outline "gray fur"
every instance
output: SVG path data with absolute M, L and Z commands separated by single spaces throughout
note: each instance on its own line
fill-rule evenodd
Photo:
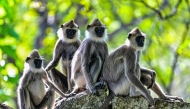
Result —
M 103 78 L 107 81 L 109 88 L 109 89 L 112 93 L 107 96 L 106 102 L 98 109 L 102 109 L 104 108 L 109 104 L 110 100 L 107 100 L 111 98 L 110 96 L 118 95 L 127 96 L 127 95 L 132 96 L 144 95 L 147 99 L 149 101 L 150 105 L 154 105 L 154 101 L 150 94 L 149 95 L 149 91 L 145 89 L 144 85 L 151 89 L 152 90 L 162 99 L 183 101 L 183 99 L 179 97 L 165 95 L 160 87 L 158 83 L 155 82 L 155 75 L 156 77 L 155 71 L 142 67 L 139 64 L 140 56 L 142 47 L 138 47 L 136 43 L 135 38 L 140 35 L 145 37 L 145 34 L 141 32 L 138 28 L 134 28 L 130 33 L 129 32 L 130 38 L 127 39 L 126 44 L 125 44 L 121 46 L 111 53 L 105 61 L 104 63 L 103 70 Z
M 128 34 L 131 34 L 131 37 L 127 39 L 126 44 L 124 44 L 112 52 L 105 61 L 104 64 L 102 74 L 103 72 L 103 77 L 107 82 L 109 87 L 110 88 L 108 89 L 116 95 L 128 96 L 126 95 L 133 96 L 144 95 L 147 99 L 149 101 L 150 105 L 154 105 L 154 101 L 147 90 L 140 81 L 141 73 L 141 68 L 139 64 L 140 52 L 140 51 L 142 48 L 143 47 L 139 47 L 136 43 L 137 43 L 135 39 L 138 35 L 144 36 L 145 38 L 144 34 L 141 34 L 140 30 L 135 28 Z M 106 100 L 107 103 L 105 103 L 99 108 L 104 108 L 109 102 L 110 101 Z
M 72 19 L 70 22 L 67 22 L 64 24 L 62 26 L 58 31 L 58 36 L 59 38 L 56 43 L 54 49 L 53 54 L 53 58 L 51 62 L 46 66 L 45 70 L 47 71 L 51 70 L 51 76 L 53 80 L 54 83 L 61 88 L 62 91 L 65 92 L 65 88 L 66 90 L 67 88 L 69 93 L 71 90 L 71 80 L 70 82 L 71 75 L 70 69 L 71 70 L 70 64 L 74 54 L 78 48 L 80 44 L 79 35 L 80 37 L 80 31 L 77 24 L 76 25 Z M 66 29 L 75 29 L 77 31 L 74 36 L 73 39 L 70 39 L 66 37 Z M 61 60 L 62 66 L 62 73 L 55 69 L 56 65 L 57 66 L 60 59 L 61 58 L 63 59 Z M 64 78 L 67 78 L 67 82 L 65 82 Z M 68 84 L 69 85 L 64 85 L 64 84 Z M 65 77 L 66 76 L 68 77 Z
M 104 32 L 104 36 L 100 38 L 98 37 L 93 33 L 96 26 L 100 26 L 104 27 L 104 25 L 97 19 L 95 19 L 90 25 L 88 29 L 86 31 L 86 37 L 82 42 L 79 48 L 76 52 L 73 58 L 71 65 L 71 78 L 75 83 L 75 87 L 72 93 L 76 92 L 77 90 L 81 88 L 85 88 L 89 89 L 91 93 L 96 93 L 96 90 L 94 85 L 97 81 L 101 73 L 102 68 L 104 60 L 105 60 L 108 54 L 108 50 L 107 45 L 105 41 L 107 34 L 105 30 Z
M 31 56 L 30 58 L 25 64 L 23 75 L 20 79 L 19 81 L 19 85 L 17 90 L 18 94 L 18 100 L 19 108 L 22 109 L 37 109 L 45 107 L 49 108 L 47 109 L 52 109 L 54 105 L 54 100 L 55 96 L 54 94 L 54 90 L 64 97 L 68 97 L 69 96 L 65 94 L 60 91 L 49 79 L 43 67 L 43 66 L 39 69 L 35 69 L 37 68 L 31 66 L 34 66 L 34 59 L 38 58 L 40 57 Z M 46 90 L 45 86 L 45 82 L 48 86 L 48 89 Z M 33 50 L 32 53 L 30 54 L 34 54 L 33 52 L 35 52 L 38 50 Z

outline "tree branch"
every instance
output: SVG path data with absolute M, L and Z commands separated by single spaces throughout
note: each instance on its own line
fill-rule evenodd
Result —
M 163 16 L 161 11 L 150 6 L 144 1 L 141 1 L 142 5 L 143 4 L 148 8 L 152 10 L 158 15 L 161 20 L 166 20 L 174 16 L 177 12 L 177 10 L 182 0 L 179 0 L 172 10 L 168 15 L 164 16 Z M 164 9 L 162 8 L 165 3 L 164 2 L 162 6 L 161 4 L 160 10 L 161 8 Z
M 180 56 L 178 52 L 178 51 L 180 47 L 180 45 L 182 45 L 185 41 L 186 37 L 187 38 L 189 27 L 190 22 L 189 20 L 186 24 L 185 22 L 185 27 L 186 27 L 185 31 L 183 33 L 182 38 L 179 44 L 177 49 L 175 50 L 174 55 L 174 60 L 172 66 L 171 74 L 170 79 L 170 83 L 167 89 L 167 91 L 170 95 L 172 87 L 173 83 L 174 75 L 178 60 L 179 56 Z
M 115 19 L 119 21 L 120 23 L 121 21 L 121 27 L 110 34 L 109 35 L 109 39 L 110 41 L 114 38 L 116 34 L 124 30 L 127 31 L 131 30 L 130 29 L 130 26 L 135 26 L 133 25 L 137 24 L 144 19 L 145 19 L 153 15 L 153 13 L 147 14 L 146 14 L 140 18 L 133 18 L 133 19 L 130 23 L 126 24 L 124 23 L 115 10 L 114 7 L 113 1 L 110 0 L 110 2 L 112 9 L 113 17 L 114 15 Z

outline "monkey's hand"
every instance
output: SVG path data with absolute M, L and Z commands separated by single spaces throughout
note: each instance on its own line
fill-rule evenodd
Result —
M 107 86 L 107 82 L 102 78 L 100 78 L 100 82 L 95 83 L 95 87 L 96 87 L 100 89 L 105 89 Z
M 93 94 L 96 94 L 97 92 L 98 91 L 94 88 L 93 88 L 89 91 Z
M 97 95 L 97 91 L 95 87 L 94 88 L 94 84 L 92 87 L 89 87 L 89 90 L 91 94 Z
M 152 71 L 151 79 L 152 83 L 146 88 L 148 89 L 152 88 L 155 82 L 156 74 L 156 73 L 153 69 Z

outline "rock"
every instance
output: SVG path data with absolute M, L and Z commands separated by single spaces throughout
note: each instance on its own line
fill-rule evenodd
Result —
M 96 109 L 103 104 L 104 101 L 107 95 L 105 90 L 98 90 L 98 91 L 101 96 L 100 96 L 84 93 L 77 94 L 76 96 L 69 98 L 65 100 L 62 100 L 58 102 L 54 109 Z M 128 98 L 124 97 L 114 97 L 114 99 L 113 99 L 110 107 L 113 109 L 148 109 L 148 101 L 142 96 L 138 96 L 136 97 L 132 97 Z M 190 109 L 190 103 L 182 102 L 170 102 L 163 100 L 156 100 L 155 104 L 155 108 L 158 109 Z

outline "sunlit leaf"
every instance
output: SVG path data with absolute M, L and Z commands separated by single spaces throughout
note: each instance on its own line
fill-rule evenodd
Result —
M 6 54 L 14 59 L 17 59 L 16 52 L 16 48 L 15 48 L 10 45 L 11 46 L 7 45 L 3 45 L 5 46 L 0 46 L 1 50 L 2 48 L 3 54 Z

